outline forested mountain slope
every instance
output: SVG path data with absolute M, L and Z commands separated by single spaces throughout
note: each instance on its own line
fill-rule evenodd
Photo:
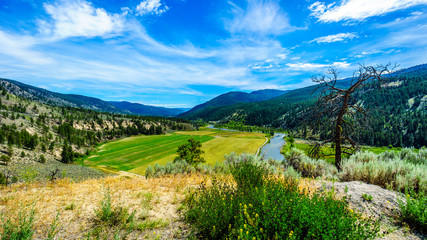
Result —
M 268 100 L 276 97 L 282 95 L 288 91 L 275 90 L 273 89 L 267 89 L 263 90 L 260 90 L 249 93 L 241 92 L 229 92 L 218 96 L 205 103 L 196 106 L 190 110 L 178 116 L 191 119 L 196 119 L 201 117 L 198 116 L 206 116 L 205 112 L 209 112 L 211 109 L 215 109 L 219 107 L 228 106 L 234 105 L 240 103 L 247 103 L 258 102 Z
M 110 101 L 109 103 L 116 107 L 120 109 L 126 110 L 133 114 L 142 115 L 164 116 L 169 116 L 171 117 L 176 116 L 186 111 L 188 109 L 172 108 L 168 108 L 151 106 L 137 103 L 133 103 L 125 101 Z
M 427 63 L 398 71 L 393 76 L 390 83 L 383 85 L 372 86 L 368 89 L 363 89 L 356 94 L 357 99 L 371 109 L 370 114 L 366 123 L 368 127 L 356 130 L 361 133 L 360 141 L 365 144 L 383 146 L 427 146 L 427 118 L 426 114 L 427 104 Z M 223 107 L 210 107 L 187 118 L 226 122 L 230 120 L 242 120 L 246 125 L 269 126 L 295 130 L 301 137 L 315 137 L 323 139 L 328 136 L 328 128 L 324 128 L 323 132 L 313 134 L 309 129 L 306 116 L 308 112 L 314 105 L 318 96 L 319 92 L 312 93 L 316 86 L 311 86 L 294 90 L 270 100 L 261 102 L 239 104 Z M 338 82 L 340 88 L 348 87 L 351 79 L 345 79 Z

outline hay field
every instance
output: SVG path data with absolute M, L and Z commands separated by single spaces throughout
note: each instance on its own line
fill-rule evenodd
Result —
M 259 146 L 263 144 L 265 140 L 264 135 L 259 133 L 249 133 L 202 128 L 200 131 L 181 131 L 166 135 L 146 136 L 139 136 L 127 138 L 107 143 L 100 146 L 90 155 L 83 159 L 83 164 L 94 168 L 111 171 L 126 171 L 138 174 L 144 174 L 145 170 L 148 166 L 156 163 L 160 164 L 164 164 L 171 161 L 175 158 L 178 146 L 186 142 L 190 137 L 202 142 L 202 150 L 206 151 L 203 155 L 208 164 L 212 164 L 224 161 L 224 155 L 234 152 L 238 154 L 245 153 L 251 153 L 255 154 Z

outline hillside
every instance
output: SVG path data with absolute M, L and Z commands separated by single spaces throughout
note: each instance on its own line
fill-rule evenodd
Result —
M 62 107 L 47 104 L 12 94 L 6 88 L 0 87 L 0 153 L 1 157 L 0 164 L 0 172 L 7 173 L 14 177 L 16 181 L 20 181 L 28 177 L 25 172 L 32 172 L 31 178 L 38 179 L 45 179 L 58 168 L 62 172 L 66 172 L 78 178 L 101 175 L 94 170 L 64 163 L 72 163 L 74 159 L 88 154 L 98 144 L 107 141 L 137 135 L 148 135 L 163 134 L 168 131 L 174 130 L 193 129 L 190 122 L 182 120 L 158 117 L 127 115 L 102 112 L 80 108 Z M 23 96 L 30 93 L 26 91 L 20 91 Z M 14 88 L 13 92 L 17 92 L 21 88 Z
M 241 92 L 229 92 L 218 96 L 202 104 L 196 106 L 188 111 L 184 113 L 179 115 L 179 117 L 187 118 L 192 119 L 204 118 L 206 112 L 210 111 L 211 109 L 215 109 L 219 107 L 229 106 L 234 105 L 240 103 L 250 103 L 263 101 L 271 99 L 276 97 L 282 95 L 288 91 L 275 90 L 273 89 L 266 89 L 264 90 L 260 90 L 249 93 Z
M 359 129 L 362 133 L 361 142 L 369 145 L 384 146 L 392 145 L 397 147 L 410 146 L 421 147 L 427 144 L 426 114 L 427 88 L 427 63 L 402 70 L 395 73 L 395 77 L 390 84 L 379 86 L 375 86 L 370 90 L 361 90 L 356 98 L 372 109 L 369 123 L 370 129 Z M 188 119 L 202 119 L 206 121 L 219 121 L 226 123 L 231 120 L 243 120 L 246 125 L 267 126 L 294 130 L 302 137 L 311 137 L 307 130 L 306 114 L 315 103 L 319 92 L 312 94 L 316 86 L 307 87 L 290 91 L 280 96 L 267 101 L 251 103 L 242 103 L 229 106 L 222 106 L 206 108 L 192 115 L 183 115 Z M 344 79 L 339 81 L 340 87 L 346 87 L 351 79 Z
M 166 116 L 167 116 L 171 117 L 176 116 L 186 111 L 188 109 L 172 108 L 168 108 L 151 106 L 137 103 L 133 103 L 125 101 L 110 101 L 108 102 L 117 108 L 128 111 L 133 114 L 140 115 Z
M 63 94 L 54 92 L 22 83 L 14 80 L 4 79 L 0 78 L 0 85 L 12 94 L 28 99 L 51 105 L 51 106 L 68 107 L 81 108 L 104 112 L 141 115 L 154 116 L 175 116 L 185 111 L 187 109 L 174 109 L 159 107 L 127 102 L 109 102 L 97 98 L 74 94 Z

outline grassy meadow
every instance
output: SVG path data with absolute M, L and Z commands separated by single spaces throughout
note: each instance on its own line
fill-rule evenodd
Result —
M 147 166 L 155 163 L 162 164 L 172 161 L 175 157 L 178 146 L 186 143 L 190 137 L 202 142 L 202 148 L 205 152 L 203 156 L 208 164 L 212 164 L 224 161 L 224 155 L 234 152 L 238 154 L 243 153 L 256 153 L 258 147 L 262 145 L 265 140 L 265 135 L 258 133 L 251 133 L 219 130 L 215 129 L 202 128 L 198 131 L 182 131 L 164 135 L 131 137 L 106 143 L 96 148 L 96 150 L 82 160 L 83 164 L 88 166 L 106 171 L 125 171 L 143 175 Z

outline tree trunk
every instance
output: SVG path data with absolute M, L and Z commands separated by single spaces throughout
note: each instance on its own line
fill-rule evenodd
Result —
M 335 133 L 335 140 L 334 138 L 335 146 L 335 164 L 339 172 L 341 170 L 342 151 L 341 147 L 342 141 L 342 128 L 343 120 L 344 116 L 348 109 L 348 107 L 349 91 L 347 91 L 343 98 L 343 104 L 337 118 Z
M 342 158 L 341 142 L 342 120 L 342 116 L 338 116 L 337 122 L 336 125 L 336 131 L 334 140 L 335 146 L 335 164 L 338 170 L 340 171 L 341 169 L 341 156 Z

